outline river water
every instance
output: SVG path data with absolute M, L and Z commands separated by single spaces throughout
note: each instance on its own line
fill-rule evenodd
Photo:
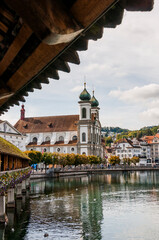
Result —
M 45 181 L 46 180 L 35 181 L 31 183 L 31 187 L 30 194 L 25 195 L 22 200 L 17 200 L 15 210 L 11 210 L 7 212 L 8 222 L 7 226 L 0 226 L 0 239 L 7 240 L 58 240 L 73 240 L 77 239 L 90 240 L 155 240 L 159 239 L 159 172 L 145 172 L 117 173 L 77 177 L 62 178 L 57 180 L 53 179 Z M 47 237 L 43 236 L 47 233 Z

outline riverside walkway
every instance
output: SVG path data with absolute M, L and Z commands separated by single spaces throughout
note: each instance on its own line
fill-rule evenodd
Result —
M 151 167 L 153 166 L 123 166 L 113 167 L 113 166 L 109 168 L 92 168 L 80 167 L 69 169 L 63 169 L 57 170 L 55 169 L 49 172 L 47 169 L 46 173 L 43 169 L 43 171 L 33 171 L 31 175 L 31 179 L 48 178 L 55 178 L 69 176 L 78 176 L 82 175 L 99 174 L 106 174 L 118 172 L 122 172 L 137 171 L 159 171 L 159 166 Z

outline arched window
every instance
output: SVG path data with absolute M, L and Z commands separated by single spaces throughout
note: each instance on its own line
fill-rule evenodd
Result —
M 73 136 L 72 139 L 73 140 L 77 140 L 77 136 Z
M 37 138 L 35 136 L 33 139 L 33 143 L 37 143 Z
M 85 151 L 84 153 L 83 151 L 82 155 L 86 155 Z
M 86 142 L 86 133 L 82 133 L 82 142 Z
M 44 152 L 47 152 L 47 150 L 48 149 L 44 148 Z
M 45 139 L 46 143 L 48 141 L 50 141 L 50 137 L 47 136 Z
M 62 136 L 60 136 L 59 139 L 59 141 L 64 141 L 64 137 Z
M 82 108 L 82 118 L 86 118 L 86 108 Z

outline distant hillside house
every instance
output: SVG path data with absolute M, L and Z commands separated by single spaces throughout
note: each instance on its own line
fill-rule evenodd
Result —
M 144 140 L 151 146 L 151 154 L 152 162 L 159 164 L 159 130 L 158 128 L 157 134 L 153 136 L 144 136 L 143 139 Z
M 102 157 L 104 153 L 103 146 L 101 142 L 101 125 L 99 119 L 99 104 L 93 93 L 92 99 L 88 92 L 85 85 L 83 90 L 79 97 L 80 99 L 79 103 L 80 113 L 79 115 L 50 116 L 44 117 L 35 117 L 25 118 L 25 113 L 24 106 L 22 106 L 21 113 L 21 119 L 16 123 L 14 127 L 19 131 L 27 135 L 26 142 L 26 150 L 35 150 L 43 152 L 75 153 L 90 155 L 96 155 Z
M 135 139 L 131 140 L 125 138 L 120 140 L 119 140 L 116 145 L 115 155 L 119 156 L 120 159 L 123 160 L 123 158 L 131 158 L 134 156 L 136 156 L 140 158 L 140 160 L 139 164 L 142 165 L 147 165 L 147 163 L 151 163 L 152 162 L 151 155 L 151 148 L 149 144 L 145 141 L 140 139 L 133 138 Z
M 25 148 L 26 136 L 24 135 L 20 132 L 7 121 L 4 121 L 0 120 L 0 137 L 1 137 L 5 139 L 10 142 L 22 151 L 25 151 Z

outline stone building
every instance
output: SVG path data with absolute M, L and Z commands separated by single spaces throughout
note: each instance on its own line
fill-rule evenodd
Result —
M 101 125 L 99 119 L 99 104 L 93 93 L 92 99 L 86 88 L 86 83 L 84 89 L 81 93 L 79 97 L 80 98 L 79 105 L 80 112 L 79 115 L 50 116 L 46 117 L 32 117 L 26 118 L 24 106 L 22 106 L 21 113 L 21 119 L 15 124 L 15 128 L 19 131 L 26 135 L 26 150 L 37 150 L 43 152 L 75 153 L 90 155 L 95 155 L 99 156 L 103 158 L 104 151 L 103 146 L 101 142 Z
M 139 164 L 147 165 L 147 163 L 151 163 L 151 148 L 149 144 L 145 141 L 140 139 L 132 139 L 132 140 L 124 138 L 124 139 L 119 140 L 116 145 L 115 150 L 115 155 L 119 156 L 120 159 L 123 160 L 123 158 L 131 158 L 135 156 L 139 157 Z
M 155 163 L 159 164 L 159 130 L 158 128 L 157 134 L 153 136 L 144 136 L 143 139 L 150 145 L 151 149 L 151 158 L 153 163 Z
M 4 138 L 5 139 L 10 142 L 17 147 L 22 151 L 25 151 L 25 148 L 26 136 L 24 135 L 11 125 L 8 121 L 4 120 L 5 121 L 1 120 L 0 121 L 0 137 Z

